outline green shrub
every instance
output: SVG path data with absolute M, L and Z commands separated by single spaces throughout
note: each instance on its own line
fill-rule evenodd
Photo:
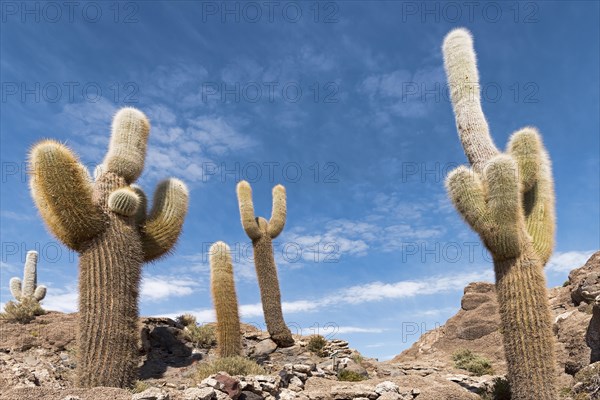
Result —
M 216 334 L 214 324 L 207 324 L 199 326 L 197 325 L 197 321 L 195 316 L 191 314 L 182 314 L 176 318 L 176 322 L 184 326 L 184 333 L 187 339 L 197 348 L 209 348 L 216 345 Z
M 469 350 L 465 349 L 466 350 L 459 350 L 453 354 L 452 358 L 455 363 L 455 367 L 461 369 L 466 370 L 472 373 L 477 376 L 488 374 L 493 374 L 493 369 L 490 360 L 484 357 L 477 355 Z
M 216 338 L 216 334 L 214 325 L 191 325 L 186 327 L 185 332 L 189 340 L 195 347 L 200 348 L 210 348 L 217 344 Z
M 307 345 L 307 349 L 311 352 L 319 356 L 323 356 L 323 350 L 325 346 L 327 343 L 326 339 L 322 336 L 320 335 L 312 335 L 309 340 Z
M 360 364 L 364 361 L 364 357 L 360 354 L 356 353 L 352 355 L 351 358 L 355 363 Z
M 131 393 L 134 394 L 140 393 L 150 388 L 151 386 L 147 383 L 144 381 L 138 380 L 136 381 L 135 381 L 134 385 L 130 390 Z
M 176 322 L 184 326 L 185 327 L 187 327 L 191 325 L 195 326 L 197 325 L 197 321 L 195 316 L 191 314 L 182 314 L 176 318 Z
M 367 378 L 362 375 L 354 371 L 349 370 L 345 369 L 341 369 L 337 374 L 338 380 L 343 381 L 348 381 L 353 382 L 365 380 Z
M 215 359 L 214 361 L 199 364 L 195 377 L 196 381 L 199 382 L 213 374 L 223 371 L 232 376 L 239 375 L 259 375 L 267 373 L 262 367 L 251 360 L 240 356 L 235 356 L 233 357 L 228 357 Z
M 4 307 L 4 312 L 0 313 L 0 320 L 8 322 L 26 324 L 34 320 L 36 316 L 42 315 L 46 313 L 35 299 L 28 298 L 24 298 L 19 302 L 8 301 Z

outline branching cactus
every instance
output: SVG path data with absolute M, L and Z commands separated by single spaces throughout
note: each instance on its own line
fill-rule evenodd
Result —
M 448 175 L 446 185 L 450 198 L 461 215 L 479 235 L 493 257 L 502 330 L 512 396 L 516 400 L 553 400 L 557 398 L 555 353 L 551 317 L 543 269 L 552 253 L 555 227 L 553 185 L 550 161 L 539 134 L 534 128 L 526 127 L 513 134 L 505 153 L 500 153 L 492 141 L 481 106 L 479 94 L 479 80 L 471 34 L 466 29 L 456 29 L 448 34 L 443 45 L 444 59 L 458 131 L 464 150 L 472 168 L 460 166 Z
M 254 258 L 265 321 L 272 340 L 280 347 L 288 347 L 293 345 L 294 341 L 290 331 L 284 322 L 281 301 L 281 297 L 276 266 L 274 258 L 272 241 L 280 234 L 284 227 L 286 220 L 286 194 L 285 189 L 282 185 L 278 185 L 273 188 L 273 202 L 272 215 L 269 221 L 261 217 L 255 217 L 252 199 L 252 189 L 247 181 L 240 181 L 237 186 L 237 192 L 242 224 L 245 231 L 252 241 L 254 252 Z
M 10 289 L 13 296 L 19 302 L 27 298 L 33 299 L 37 302 L 43 300 L 46 294 L 47 288 L 42 285 L 37 287 L 37 265 L 38 253 L 35 251 L 28 251 L 24 268 L 23 282 L 18 278 L 11 278 L 10 283 Z
M 188 192 L 186 186 L 178 179 L 169 179 L 160 183 L 155 192 L 152 209 L 147 213 L 145 196 L 142 189 L 132 184 L 142 173 L 150 124 L 145 115 L 134 108 L 124 108 L 115 115 L 108 152 L 103 162 L 96 170 L 94 183 L 79 160 L 67 147 L 53 140 L 45 140 L 34 146 L 30 153 L 31 189 L 33 198 L 49 230 L 68 247 L 79 252 L 79 319 L 78 342 L 78 385 L 85 387 L 102 386 L 129 387 L 137 377 L 139 331 L 138 326 L 138 301 L 142 263 L 155 260 L 169 252 L 177 241 L 188 206 Z
M 232 261 L 229 248 L 227 244 L 223 242 L 217 242 L 210 247 L 211 287 L 213 302 L 215 308 L 217 323 L 217 333 L 218 353 L 220 357 L 241 356 L 241 332 L 237 297 L 235 287 Z

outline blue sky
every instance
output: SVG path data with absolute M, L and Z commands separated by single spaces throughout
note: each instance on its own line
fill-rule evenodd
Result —
M 463 223 L 444 195 L 443 178 L 450 169 L 466 161 L 459 143 L 447 91 L 440 48 L 444 35 L 455 26 L 466 26 L 473 32 L 479 64 L 485 111 L 495 142 L 503 148 L 510 133 L 528 124 L 539 127 L 552 159 L 556 184 L 558 229 L 555 255 L 546 270 L 550 286 L 562 284 L 571 268 L 580 266 L 600 244 L 599 185 L 599 7 L 597 2 L 476 3 L 474 10 L 464 3 L 380 2 L 169 2 L 80 3 L 72 9 L 60 4 L 3 2 L 1 28 L 1 155 L 2 161 L 0 302 L 9 301 L 8 279 L 21 275 L 26 250 L 39 249 L 39 282 L 49 286 L 45 307 L 68 312 L 76 310 L 77 258 L 47 233 L 30 198 L 24 164 L 29 146 L 43 138 L 56 138 L 73 148 L 90 170 L 104 158 L 112 115 L 119 107 L 130 105 L 143 110 L 153 123 L 145 171 L 139 182 L 149 194 L 160 179 L 172 175 L 185 181 L 191 189 L 190 211 L 175 255 L 145 267 L 140 308 L 143 315 L 176 315 L 186 311 L 197 313 L 200 321 L 212 320 L 207 249 L 213 241 L 224 240 L 233 248 L 238 295 L 244 321 L 264 326 L 249 242 L 241 227 L 235 192 L 236 180 L 247 179 L 253 186 L 256 215 L 270 216 L 272 187 L 279 182 L 288 188 L 288 222 L 275 247 L 286 320 L 295 329 L 344 338 L 366 355 L 386 359 L 406 348 L 424 331 L 441 324 L 458 310 L 463 287 L 472 280 L 493 280 L 492 265 L 475 234 Z

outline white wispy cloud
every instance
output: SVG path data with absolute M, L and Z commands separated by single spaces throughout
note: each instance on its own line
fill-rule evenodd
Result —
M 247 135 L 241 133 L 240 129 L 245 123 L 239 120 L 216 115 L 200 115 L 185 118 L 177 117 L 174 111 L 166 106 L 162 105 L 148 108 L 148 114 L 153 124 L 151 135 L 151 142 L 147 151 L 147 160 L 145 177 L 159 178 L 165 175 L 185 176 L 187 182 L 197 182 L 209 180 L 216 169 L 220 168 L 220 163 L 215 160 L 235 151 L 242 151 L 252 148 L 257 143 Z
M 168 275 L 157 275 L 153 276 L 144 276 L 142 282 L 140 296 L 141 301 L 153 302 L 164 301 L 171 298 L 188 296 L 194 293 L 202 284 L 201 280 L 184 277 Z M 48 310 L 58 311 L 68 313 L 77 311 L 78 307 L 78 290 L 76 282 L 72 282 L 64 287 L 48 287 L 47 296 L 42 302 L 43 307 Z
M 476 281 L 489 280 L 493 279 L 493 274 L 490 270 L 485 272 L 476 272 L 457 274 L 449 276 L 438 276 L 417 280 L 412 280 L 400 281 L 393 283 L 375 282 L 351 287 L 338 292 L 335 298 L 327 299 L 331 302 L 340 302 L 350 304 L 358 304 L 367 302 L 378 301 L 389 299 L 397 299 L 448 292 L 455 290 L 462 290 L 468 283 Z
M 19 221 L 28 221 L 36 219 L 36 215 L 31 213 L 20 213 L 12 211 L 4 210 L 3 209 L 0 213 L 0 217 Z
M 372 343 L 374 344 L 369 344 L 364 347 L 368 348 L 378 348 L 387 346 L 389 344 L 383 343 Z
M 476 281 L 489 281 L 493 279 L 493 273 L 489 271 L 458 274 L 447 276 L 435 276 L 418 280 L 409 280 L 390 283 L 374 282 L 333 290 L 336 295 L 323 296 L 313 300 L 299 300 L 281 303 L 284 314 L 296 314 L 314 312 L 324 309 L 347 304 L 356 305 L 364 303 L 395 299 L 401 299 L 445 293 L 463 289 L 468 283 Z M 198 320 L 210 321 L 214 320 L 214 312 L 210 309 L 198 309 L 194 310 L 181 310 L 174 313 L 160 315 L 173 317 L 185 313 L 190 313 L 197 316 Z M 262 317 L 263 313 L 261 303 L 240 305 L 239 309 L 242 318 L 248 318 Z M 355 327 L 355 332 L 378 333 L 380 328 Z M 347 331 L 342 333 L 351 333 L 351 327 L 346 327 Z
M 438 103 L 444 100 L 446 87 L 444 74 L 442 66 L 422 68 L 413 73 L 407 70 L 397 70 L 385 73 L 369 75 L 360 85 L 359 90 L 367 95 L 374 113 L 385 113 L 402 117 L 423 117 Z
M 247 122 L 234 116 L 219 114 L 219 109 L 197 106 L 203 102 L 194 101 L 190 102 L 184 101 L 177 103 L 177 108 L 167 103 L 167 98 L 179 98 L 198 95 L 201 80 L 206 74 L 206 69 L 192 70 L 184 66 L 179 66 L 172 71 L 167 68 L 158 68 L 146 79 L 152 83 L 144 94 L 149 104 L 141 110 L 149 116 L 151 124 L 150 136 L 143 179 L 161 179 L 167 176 L 185 176 L 188 182 L 198 182 L 210 178 L 203 165 L 234 151 L 241 151 L 251 148 L 256 144 L 250 135 L 241 132 Z M 80 155 L 90 170 L 100 163 L 106 153 L 109 140 L 112 118 L 119 108 L 106 98 L 100 98 L 96 101 L 67 104 L 57 116 L 58 125 L 66 132 L 66 143 L 71 145 Z
M 368 328 L 353 326 L 338 326 L 340 327 L 336 327 L 335 333 L 338 334 L 361 333 L 382 333 L 386 330 L 382 328 Z
M 299 58 L 302 64 L 315 70 L 320 71 L 329 71 L 335 68 L 337 64 L 334 56 L 330 53 L 323 53 L 316 51 L 313 47 L 305 45 L 300 50 L 299 54 Z
M 110 136 L 110 126 L 112 118 L 118 109 L 113 103 L 101 97 L 97 102 L 90 102 L 70 103 L 65 105 L 61 113 L 57 115 L 57 124 L 64 129 L 63 133 L 68 139 L 63 141 L 76 151 L 89 170 L 93 170 L 96 165 L 101 163 L 106 152 Z
M 591 250 L 586 250 L 582 251 L 555 252 L 550 259 L 546 268 L 547 271 L 558 273 L 565 272 L 569 272 L 574 269 L 583 266 L 595 251 Z
M 427 212 L 435 213 L 435 204 L 427 205 L 410 201 L 402 201 L 397 194 L 388 194 L 374 193 L 371 211 L 365 216 L 353 220 L 345 219 L 330 219 L 314 221 L 311 228 L 306 226 L 296 227 L 284 232 L 282 236 L 282 243 L 293 244 L 302 251 L 302 258 L 308 262 L 334 262 L 344 255 L 355 256 L 365 256 L 373 249 L 388 252 L 404 249 L 407 243 L 427 242 L 443 236 L 446 231 L 443 226 L 434 224 L 426 224 L 420 217 Z
M 446 233 L 442 226 L 425 226 L 419 221 L 398 223 L 399 216 L 385 217 L 383 213 L 387 209 L 375 207 L 373 212 L 361 219 L 354 220 L 344 219 L 329 219 L 313 221 L 310 226 L 299 226 L 287 230 L 273 243 L 276 262 L 280 268 L 288 268 L 293 269 L 305 267 L 309 264 L 321 264 L 338 263 L 343 256 L 364 256 L 374 249 L 385 252 L 403 250 L 407 244 L 419 244 L 432 241 Z M 236 279 L 255 281 L 256 277 L 253 258 L 253 249 L 250 243 L 232 245 L 232 254 Z M 208 249 L 203 249 L 203 252 L 182 256 L 186 261 L 185 266 L 180 269 L 186 273 L 193 272 L 202 276 L 209 276 Z M 388 203 L 396 206 L 400 203 L 394 199 L 388 199 Z M 408 202 L 405 209 L 413 209 L 418 206 Z M 429 248 L 435 248 L 435 242 L 425 246 Z M 430 211 L 424 207 L 419 207 L 425 211 Z
M 7 272 L 12 271 L 16 271 L 18 268 L 12 264 L 4 262 L 5 261 L 0 261 L 0 271 L 5 271 Z
M 411 312 L 411 316 L 414 317 L 434 317 L 442 315 L 449 315 L 455 313 L 457 311 L 455 307 L 445 307 L 441 308 L 424 310 L 420 310 L 415 312 Z M 490 278 L 491 280 L 491 275 Z
M 241 150 L 250 148 L 254 145 L 254 141 L 250 137 L 240 134 L 236 128 L 228 121 L 224 117 L 218 116 L 201 116 L 190 121 L 193 128 L 191 133 L 193 137 L 201 147 L 206 149 L 211 154 L 221 155 L 231 151 Z
M 43 308 L 47 310 L 57 311 L 67 313 L 76 312 L 78 309 L 78 290 L 76 284 L 70 284 L 63 288 L 52 287 L 48 288 L 47 294 L 42 303 Z
M 159 275 L 155 276 L 145 276 L 142 281 L 141 290 L 141 300 L 151 302 L 164 301 L 173 297 L 183 297 L 192 294 L 201 283 L 198 279 L 186 278 L 172 276 Z

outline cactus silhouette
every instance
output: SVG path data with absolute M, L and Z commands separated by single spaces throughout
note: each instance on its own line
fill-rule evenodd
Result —
M 80 254 L 79 263 L 78 385 L 86 387 L 99 386 L 130 387 L 137 376 L 139 330 L 138 325 L 138 298 L 142 263 L 158 259 L 172 248 L 180 234 L 188 203 L 188 190 L 180 180 L 172 179 L 161 182 L 156 189 L 151 212 L 146 213 L 146 199 L 142 189 L 132 184 L 142 173 L 150 125 L 144 113 L 132 108 L 123 108 L 114 116 L 108 152 L 103 162 L 96 170 L 94 183 L 87 170 L 67 147 L 53 140 L 45 140 L 35 145 L 30 153 L 31 193 L 43 219 L 51 232 L 67 246 Z
M 47 289 L 44 285 L 37 286 L 37 265 L 38 253 L 35 251 L 28 251 L 24 268 L 24 272 L 23 281 L 15 277 L 10 279 L 10 289 L 13 296 L 17 301 L 28 298 L 33 299 L 38 302 L 44 299 Z
M 273 188 L 273 198 L 272 215 L 269 221 L 261 217 L 256 218 L 254 214 L 254 208 L 252 200 L 252 189 L 246 181 L 240 181 L 237 186 L 237 194 L 239 205 L 242 225 L 246 233 L 252 241 L 254 250 L 254 260 L 259 285 L 264 316 L 268 331 L 273 341 L 280 347 L 288 347 L 293 345 L 294 341 L 290 331 L 284 322 L 281 301 L 281 297 L 277 273 L 277 269 L 274 258 L 272 240 L 280 234 L 284 227 L 286 220 L 286 196 L 285 189 L 282 185 L 278 185 Z
M 237 297 L 235 287 L 232 262 L 229 248 L 227 244 L 223 242 L 215 242 L 210 249 L 211 287 L 213 302 L 215 308 L 217 323 L 217 335 L 218 353 L 220 357 L 241 356 L 241 331 L 239 318 Z
M 492 141 L 481 106 L 479 94 L 479 79 L 471 34 L 466 29 L 455 29 L 447 35 L 443 44 L 444 59 L 458 131 L 464 150 L 472 168 L 460 166 L 448 175 L 446 184 L 449 196 L 460 214 L 480 237 L 493 257 L 500 315 L 512 400 L 549 400 L 557 398 L 554 341 L 551 317 L 543 269 L 552 253 L 555 226 L 554 217 L 554 195 L 550 161 L 539 134 L 534 128 L 526 127 L 513 134 L 505 153 L 500 153 Z

